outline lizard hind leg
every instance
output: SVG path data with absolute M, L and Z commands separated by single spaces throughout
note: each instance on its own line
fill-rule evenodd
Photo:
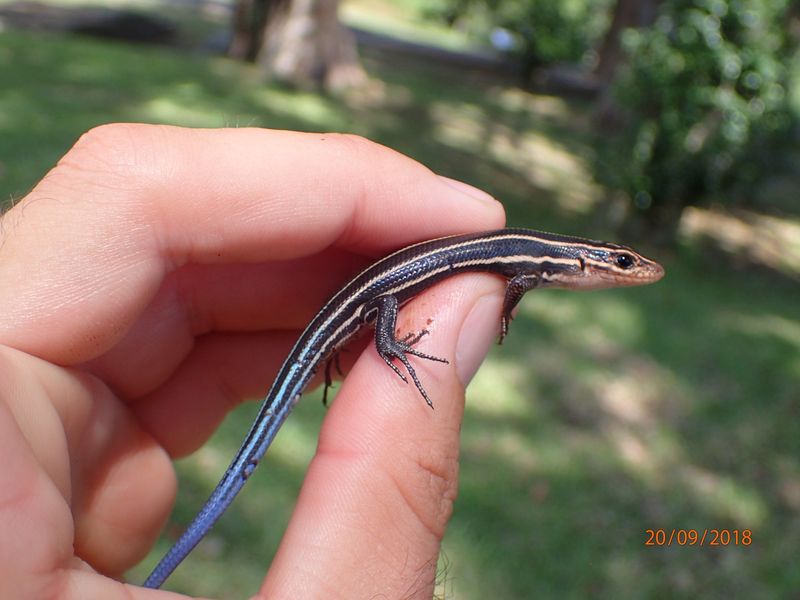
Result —
M 397 300 L 394 296 L 379 296 L 364 307 L 364 314 L 377 310 L 375 329 L 375 342 L 377 351 L 381 357 L 404 382 L 409 383 L 407 379 L 394 362 L 395 358 L 402 363 L 423 398 L 432 409 L 433 403 L 424 388 L 408 358 L 408 354 L 424 359 L 449 364 L 446 359 L 415 350 L 412 346 L 429 332 L 424 329 L 415 333 L 410 333 L 398 339 L 395 334 L 396 319 L 399 306 Z
M 324 406 L 328 406 L 328 390 L 333 387 L 333 378 L 331 374 L 332 367 L 334 367 L 337 373 L 340 377 L 344 377 L 340 362 L 340 352 L 343 350 L 336 350 L 333 355 L 330 356 L 326 362 L 325 367 L 324 388 L 322 402 Z

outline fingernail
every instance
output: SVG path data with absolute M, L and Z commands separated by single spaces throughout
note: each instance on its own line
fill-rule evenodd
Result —
M 481 202 L 494 204 L 497 203 L 496 199 L 488 193 L 480 189 L 461 181 L 440 175 L 438 177 L 448 186 Z
M 464 321 L 458 337 L 455 354 L 456 362 L 456 373 L 465 388 L 472 379 L 492 345 L 496 342 L 499 332 L 499 319 L 501 299 L 497 294 L 488 294 L 478 299 Z

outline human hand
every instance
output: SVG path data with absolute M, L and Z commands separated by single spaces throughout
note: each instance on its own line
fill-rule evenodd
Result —
M 503 226 L 502 208 L 477 190 L 438 177 L 410 159 L 362 139 L 349 136 L 252 130 L 203 131 L 140 125 L 114 125 L 88 132 L 32 192 L 0 220 L 0 501 L 0 598 L 156 598 L 165 592 L 146 590 L 114 579 L 147 554 L 170 512 L 176 485 L 170 458 L 188 454 L 204 443 L 233 404 L 264 393 L 297 336 L 326 298 L 366 263 L 397 248 L 422 239 Z M 464 275 L 434 287 L 400 311 L 399 331 L 432 329 L 420 344 L 427 352 L 450 359 L 450 365 L 415 364 L 437 409 L 432 414 L 413 387 L 403 385 L 374 351 L 361 354 L 329 410 L 290 525 L 259 593 L 265 598 L 431 597 L 440 542 L 456 492 L 458 436 L 463 406 L 463 389 L 496 335 L 503 285 L 492 277 Z

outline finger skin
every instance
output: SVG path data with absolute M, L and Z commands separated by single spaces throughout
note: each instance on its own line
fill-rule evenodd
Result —
M 268 385 L 288 342 L 332 291 L 369 260 L 412 242 L 448 234 L 500 227 L 503 219 L 501 206 L 476 191 L 439 177 L 404 156 L 355 136 L 250 130 L 201 131 L 146 125 L 113 125 L 88 132 L 27 197 L 0 219 L 0 345 L 36 361 L 54 363 L 41 370 L 21 361 L 11 367 L 23 379 L 33 376 L 30 389 L 16 398 L 0 394 L 9 427 L 19 424 L 18 433 L 2 439 L 27 476 L 4 466 L 0 478 L 11 497 L 1 518 L 17 524 L 38 519 L 47 529 L 4 529 L 0 552 L 39 542 L 45 550 L 4 564 L 12 567 L 8 586 L 25 581 L 59 587 L 58 598 L 162 597 L 159 592 L 132 589 L 89 571 L 89 566 L 114 575 L 141 556 L 166 516 L 174 494 L 174 478 L 161 446 L 177 453 L 196 447 L 232 405 L 231 396 Z M 201 370 L 227 360 L 228 365 L 201 379 Z M 264 368 L 243 356 L 264 352 Z M 32 496 L 17 504 L 19 487 Z M 204 402 L 186 404 L 200 392 Z M 190 387 L 194 380 L 204 381 L 205 388 Z M 42 404 L 19 402 L 38 396 Z M 335 262 L 339 271 L 323 268 Z
M 503 220 L 497 203 L 472 200 L 414 161 L 359 137 L 330 134 L 307 134 L 253 129 L 197 130 L 137 125 L 104 126 L 86 133 L 50 174 L 16 207 L 3 217 L 0 270 L 0 306 L 8 307 L 0 316 L 0 342 L 62 364 L 74 364 L 95 358 L 120 341 L 158 291 L 167 275 L 185 264 L 225 264 L 297 259 L 317 253 L 332 245 L 375 256 L 417 240 L 481 228 Z M 195 316 L 176 309 L 176 320 Z
M 234 403 L 230 394 L 256 373 L 261 379 L 246 386 L 258 396 L 266 392 L 287 348 L 285 338 L 295 336 L 329 295 L 370 260 L 413 241 L 459 232 L 502 226 L 502 207 L 492 199 L 480 198 L 396 152 L 355 136 L 256 130 L 198 130 L 142 125 L 103 126 L 87 133 L 48 176 L 0 222 L 0 321 L 0 342 L 60 364 L 81 366 L 107 382 L 116 393 L 126 398 L 144 425 L 167 448 L 182 453 L 197 447 Z M 223 363 L 230 354 L 209 355 L 208 345 L 198 345 L 199 338 L 219 332 L 262 331 L 269 323 L 295 327 L 289 334 L 279 330 L 273 338 L 257 337 L 265 357 L 263 370 L 249 362 L 229 363 L 203 391 L 209 411 L 182 410 L 196 395 L 193 388 L 170 385 L 174 375 L 207 380 L 201 370 L 213 361 Z M 239 355 L 255 341 L 243 336 Z M 272 269 L 270 273 L 242 272 L 247 269 Z M 199 349 L 203 360 L 193 358 Z
M 198 338 L 219 333 L 260 333 L 272 331 L 291 334 L 295 339 L 313 314 L 342 283 L 364 267 L 365 258 L 332 250 L 303 259 L 254 264 L 208 265 L 188 265 L 168 275 L 155 296 L 121 340 L 106 352 L 86 365 L 91 371 L 105 380 L 119 393 L 127 397 L 139 398 L 157 390 L 194 349 Z M 294 290 L 293 302 L 287 302 L 287 292 Z M 285 356 L 284 348 L 279 346 L 278 351 Z
M 421 351 L 452 360 L 449 366 L 410 357 L 435 406 L 432 412 L 413 385 L 403 384 L 371 347 L 365 351 L 345 381 L 323 425 L 318 450 L 312 462 L 288 530 L 258 597 L 263 598 L 432 598 L 439 549 L 457 492 L 459 432 L 463 413 L 464 383 L 459 377 L 459 360 L 465 362 L 467 371 L 482 358 L 497 337 L 503 282 L 491 276 L 466 275 L 441 283 L 402 309 L 397 330 L 401 333 L 419 330 L 422 323 L 431 332 L 417 344 Z M 470 320 L 470 345 L 457 349 L 461 326 L 475 307 L 482 314 Z
M 16 350 L 0 346 L 0 408 L 13 419 L 18 435 L 5 435 L 2 440 L 4 461 L 0 473 L 0 477 L 8 477 L 10 482 L 3 490 L 12 495 L 22 493 L 26 500 L 7 515 L 12 523 L 47 497 L 50 506 L 59 505 L 70 515 L 69 538 L 57 537 L 71 556 L 73 552 L 102 572 L 119 575 L 150 549 L 154 534 L 164 525 L 164 506 L 169 506 L 174 495 L 175 485 L 173 470 L 165 453 L 138 425 L 102 383 L 80 371 L 59 367 Z M 0 536 L 0 547 L 19 548 L 21 541 L 31 542 L 31 537 L 17 537 L 0 521 L 0 529 L 9 535 Z M 11 474 L 15 456 L 31 457 L 23 477 Z M 40 476 L 37 493 L 23 493 L 32 486 L 25 480 L 35 474 Z M 49 525 L 39 534 L 56 533 L 60 529 Z M 38 516 L 38 523 L 47 524 L 53 517 Z M 29 528 L 24 533 L 33 535 L 37 530 Z
M 63 413 L 67 405 L 50 396 L 57 389 L 61 397 L 70 396 L 74 404 L 90 405 L 81 391 L 83 379 L 39 359 L 8 348 L 0 348 L 0 452 L 3 458 L 0 475 L 0 599 L 39 600 L 43 598 L 62 600 L 127 600 L 153 598 L 110 578 L 98 574 L 76 554 L 75 545 L 78 541 L 75 528 L 80 526 L 79 496 L 94 489 L 106 494 L 120 485 L 83 486 L 84 475 L 92 469 L 87 465 L 70 465 L 68 453 L 71 442 L 64 433 L 62 423 L 73 419 L 80 426 L 103 428 L 108 426 L 106 419 L 90 420 L 87 414 Z M 104 548 L 108 553 L 94 561 L 94 566 L 120 570 L 119 559 L 127 566 L 143 552 L 142 542 L 150 543 L 148 534 L 143 539 L 137 535 L 136 524 L 142 530 L 153 529 L 141 521 L 148 519 L 148 511 L 125 506 L 125 523 L 134 529 Z M 143 458 L 143 453 L 122 462 L 120 472 L 109 475 L 112 481 L 119 474 L 128 488 L 127 500 L 139 508 L 146 499 L 137 495 L 135 491 L 158 491 L 159 482 L 148 488 L 136 482 L 136 477 L 159 475 L 142 464 L 131 465 Z M 105 440 L 87 434 L 82 442 L 101 460 L 107 454 L 104 450 Z M 90 547 L 85 551 L 92 554 L 96 536 L 90 534 L 86 539 Z M 127 465 L 138 467 L 124 474 Z

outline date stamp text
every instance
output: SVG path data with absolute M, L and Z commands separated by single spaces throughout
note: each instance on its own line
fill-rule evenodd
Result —
M 646 529 L 644 546 L 727 546 L 734 545 L 748 546 L 752 544 L 752 531 L 747 529 Z

